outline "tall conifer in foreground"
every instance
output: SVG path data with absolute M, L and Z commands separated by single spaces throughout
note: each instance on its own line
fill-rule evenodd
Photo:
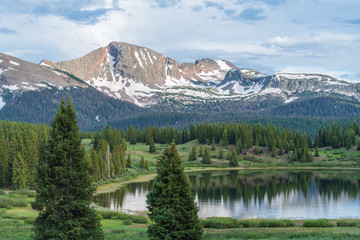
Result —
M 149 239 L 154 240 L 172 239 L 173 240 L 181 239 L 194 240 L 201 239 L 202 231 L 199 221 L 198 215 L 198 208 L 191 193 L 189 183 L 184 171 L 182 164 L 182 161 L 176 149 L 175 142 L 172 142 L 171 146 L 167 148 L 157 161 L 157 176 L 152 190 L 147 196 L 147 207 L 150 213 L 149 217 L 155 223 L 149 226 L 148 231 Z
M 32 206 L 39 211 L 39 215 L 36 219 L 34 227 L 34 239 L 103 239 L 103 233 L 101 229 L 100 220 L 94 209 L 89 206 L 92 199 L 92 195 L 96 189 L 92 184 L 91 175 L 89 172 L 84 155 L 84 150 L 79 137 L 79 130 L 77 125 L 76 114 L 73 109 L 71 99 L 66 107 L 64 100 L 62 100 L 58 111 L 51 125 L 50 136 L 45 149 L 40 159 L 38 170 L 38 174 L 36 179 L 38 186 L 36 199 Z

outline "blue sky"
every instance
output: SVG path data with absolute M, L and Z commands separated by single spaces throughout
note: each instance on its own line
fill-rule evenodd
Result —
M 0 52 L 37 63 L 44 59 L 55 61 L 67 60 L 79 57 L 95 49 L 106 45 L 112 41 L 121 41 L 148 47 L 181 62 L 190 62 L 203 57 L 229 60 L 239 67 L 250 68 L 266 73 L 285 72 L 321 73 L 348 80 L 360 80 L 360 16 L 358 12 L 360 8 L 360 1 L 355 0 L 187 0 L 37 0 L 2 0 L 0 7 Z

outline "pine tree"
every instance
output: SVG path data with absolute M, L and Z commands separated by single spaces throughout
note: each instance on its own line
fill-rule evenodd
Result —
M 130 154 L 129 153 L 126 163 L 126 168 L 132 168 L 132 162 Z
M 275 149 L 275 145 L 273 145 L 272 148 L 272 152 L 271 156 L 274 157 L 276 156 Z
M 198 216 L 198 208 L 191 193 L 189 183 L 183 169 L 181 159 L 176 149 L 175 143 L 173 142 L 170 147 L 166 148 L 162 156 L 157 161 L 157 176 L 152 190 L 147 196 L 147 207 L 150 213 L 149 216 L 154 223 L 149 226 L 148 231 L 148 237 L 152 240 L 161 240 L 165 239 L 180 240 L 186 239 L 189 240 L 196 240 L 201 239 L 202 231 Z
M 320 156 L 318 150 L 318 146 L 316 146 L 314 155 L 315 157 L 319 157 Z
M 256 144 L 254 152 L 257 156 L 260 152 L 259 147 L 259 146 L 258 142 L 256 142 Z
M 219 156 L 218 157 L 219 159 L 223 159 L 224 158 L 223 154 L 223 150 L 222 145 L 220 145 Z
M 196 144 L 194 144 L 190 153 L 189 160 L 189 161 L 193 161 L 197 160 L 197 149 Z
M 201 157 L 203 157 L 204 152 L 203 149 L 202 145 L 200 145 L 199 150 L 198 156 Z
M 151 135 L 149 138 L 149 143 L 150 141 L 149 146 L 149 153 L 155 153 L 156 152 L 156 148 L 153 137 Z
M 1 188 L 5 187 L 8 183 L 7 179 L 8 171 L 8 155 L 7 142 L 3 135 L 2 138 L 0 145 L 0 186 Z
M 203 157 L 202 163 L 205 164 L 211 164 L 210 152 L 208 147 L 206 147 L 204 152 Z
M 231 159 L 230 157 L 229 165 L 233 167 L 237 167 L 238 165 L 238 158 L 236 150 L 234 149 L 232 152 Z
M 79 130 L 77 125 L 76 114 L 73 109 L 71 99 L 66 107 L 64 100 L 62 100 L 58 111 L 51 124 L 50 135 L 45 151 L 45 155 L 41 156 L 36 179 L 38 186 L 36 200 L 32 205 L 39 213 L 34 226 L 34 239 L 103 239 L 103 233 L 101 227 L 100 219 L 90 205 L 94 193 L 96 189 L 92 183 L 92 179 L 85 161 L 84 154 L 84 150 L 79 137 Z
M 146 165 L 144 157 L 142 155 L 139 165 L 139 167 L 145 169 L 146 167 Z
M 211 150 L 214 151 L 215 149 L 215 141 L 213 137 L 212 142 Z
M 13 189 L 24 189 L 26 186 L 26 166 L 24 161 L 20 153 L 18 153 L 13 164 L 12 181 L 13 185 Z
M 147 159 L 145 162 L 145 168 L 148 172 L 149 170 L 149 164 Z

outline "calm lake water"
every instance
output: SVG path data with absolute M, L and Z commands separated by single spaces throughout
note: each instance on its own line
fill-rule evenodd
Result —
M 232 170 L 230 171 L 212 171 L 188 173 L 191 188 L 198 204 L 200 217 L 223 216 L 237 218 L 268 218 L 309 219 L 327 218 L 331 219 L 342 218 L 360 218 L 360 171 L 278 171 L 242 171 Z M 101 206 L 115 210 L 129 212 L 146 211 L 146 195 L 152 187 L 154 181 L 139 183 L 132 183 L 122 187 L 113 192 L 96 195 L 93 201 Z

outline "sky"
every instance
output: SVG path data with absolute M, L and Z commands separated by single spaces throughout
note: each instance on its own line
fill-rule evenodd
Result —
M 250 68 L 268 74 L 281 72 L 300 73 L 316 73 L 325 74 L 341 79 L 353 81 L 360 81 L 360 1 L 356 0 L 150 0 L 1 0 L 0 11 L 0 52 L 32 62 L 37 63 L 44 59 L 55 61 L 68 60 L 82 56 L 113 41 L 125 42 L 150 48 L 180 62 L 193 62 L 197 59 L 207 58 L 228 60 L 241 68 Z

